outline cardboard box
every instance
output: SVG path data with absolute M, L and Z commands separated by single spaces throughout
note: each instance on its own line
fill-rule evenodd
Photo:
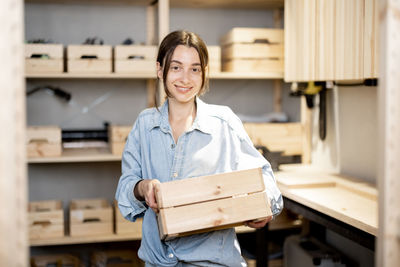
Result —
M 52 157 L 61 156 L 62 149 L 61 136 L 61 128 L 57 126 L 28 126 L 27 129 L 26 141 L 27 149 L 27 157 Z
M 109 235 L 113 234 L 113 211 L 111 206 L 106 199 L 86 199 L 84 200 L 72 200 L 70 203 L 70 208 L 69 212 L 70 216 L 70 236 L 82 236 L 105 235 Z
M 221 38 L 222 54 L 222 70 L 232 72 L 283 72 L 284 64 L 284 45 L 283 40 L 284 36 L 283 29 L 253 28 L 234 28 Z
M 67 45 L 67 71 L 70 73 L 86 73 L 103 74 L 112 72 L 112 47 L 109 45 Z
M 214 230 L 234 227 L 242 224 L 247 221 L 261 219 L 265 218 L 271 215 L 269 201 L 264 191 L 265 187 L 262 175 L 261 168 L 238 171 L 227 173 L 173 181 L 159 184 L 157 190 L 156 197 L 159 209 L 158 220 L 159 231 L 161 239 L 165 239 L 197 233 Z
M 139 239 L 141 238 L 142 234 L 142 224 L 143 220 L 142 218 L 138 219 L 134 222 L 125 219 L 120 212 L 116 201 L 114 201 L 115 221 L 115 226 L 116 234 L 126 234 L 133 235 Z
M 54 73 L 62 73 L 64 69 L 63 56 L 63 44 L 25 44 L 25 71 L 27 74 Z
M 109 143 L 112 154 L 117 155 L 122 155 L 123 150 L 128 136 L 132 128 L 132 126 L 123 126 L 113 125 L 109 127 Z
M 157 48 L 156 46 L 134 45 L 119 45 L 114 47 L 115 63 L 115 73 L 156 73 L 156 66 Z
M 64 236 L 64 214 L 63 210 L 62 201 L 56 200 L 51 200 L 47 201 L 42 201 L 30 202 L 28 206 L 29 237 L 31 240 L 35 240 L 53 238 L 59 238 Z

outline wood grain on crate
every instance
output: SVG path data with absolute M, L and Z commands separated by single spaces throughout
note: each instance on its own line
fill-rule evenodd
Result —
M 38 239 L 59 238 L 64 236 L 64 214 L 61 201 L 50 200 L 48 201 L 40 201 L 30 202 L 28 206 L 29 237 L 31 240 Z
M 337 219 L 376 236 L 378 229 L 378 224 L 377 191 L 374 186 L 361 180 L 337 174 L 327 173 L 310 166 L 305 166 L 298 165 L 294 166 L 282 166 L 282 171 L 275 173 L 279 188 L 284 196 L 313 209 Z

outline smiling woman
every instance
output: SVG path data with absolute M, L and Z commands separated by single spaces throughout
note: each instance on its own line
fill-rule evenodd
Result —
M 157 61 L 157 76 L 163 83 L 167 98 L 160 108 L 145 109 L 138 117 L 129 135 L 122 158 L 122 172 L 116 193 L 119 209 L 126 219 L 133 221 L 143 216 L 142 241 L 138 256 L 145 261 L 147 266 L 246 266 L 233 228 L 180 237 L 167 241 L 160 240 L 157 223 L 158 208 L 155 197 L 156 184 L 181 179 L 261 167 L 267 195 L 270 201 L 272 214 L 275 216 L 279 214 L 283 207 L 282 197 L 277 187 L 270 165 L 252 144 L 239 118 L 227 106 L 210 105 L 201 101 L 199 97 L 207 88 L 206 74 L 208 63 L 208 54 L 206 45 L 197 34 L 184 31 L 176 31 L 167 35 L 160 45 Z M 257 228 L 265 226 L 272 216 L 261 221 L 245 223 L 250 227 Z

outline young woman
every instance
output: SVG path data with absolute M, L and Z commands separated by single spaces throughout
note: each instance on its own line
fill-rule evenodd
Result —
M 234 229 L 227 229 L 177 238 L 165 242 L 160 240 L 156 218 L 157 208 L 154 191 L 156 183 L 252 168 L 262 167 L 266 188 L 266 192 L 269 198 L 273 215 L 279 214 L 283 206 L 282 197 L 277 187 L 270 165 L 254 147 L 237 116 L 228 107 L 206 104 L 198 98 L 207 88 L 206 74 L 208 62 L 208 52 L 205 44 L 196 34 L 185 31 L 175 31 L 166 36 L 160 45 L 157 60 L 157 76 L 163 83 L 167 98 L 162 107 L 147 109 L 140 113 L 130 133 L 123 153 L 122 164 L 122 172 L 116 194 L 119 208 L 124 217 L 132 221 L 144 216 L 143 222 L 141 246 L 138 253 L 140 258 L 146 262 L 146 266 L 246 266 L 241 253 Z M 264 226 L 272 217 L 259 222 L 247 222 L 248 227 L 259 228 Z

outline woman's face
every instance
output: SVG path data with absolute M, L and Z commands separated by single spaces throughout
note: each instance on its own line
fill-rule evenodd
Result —
M 169 69 L 168 71 L 166 85 L 172 97 L 168 98 L 170 102 L 182 103 L 180 104 L 193 102 L 196 96 L 200 91 L 202 83 L 202 73 L 199 54 L 195 48 L 182 45 L 178 45 L 175 49 L 173 53 Z M 162 76 L 162 70 L 159 70 L 159 77 Z

